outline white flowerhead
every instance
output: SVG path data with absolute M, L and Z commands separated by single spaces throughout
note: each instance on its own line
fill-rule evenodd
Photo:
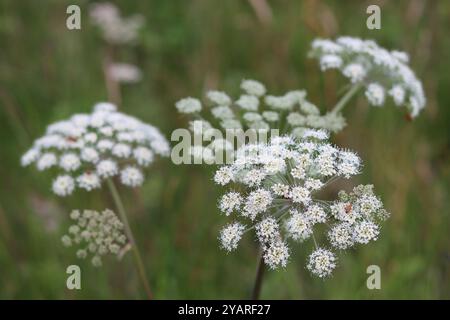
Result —
M 253 80 L 243 80 L 241 83 L 241 89 L 245 91 L 248 95 L 252 95 L 258 97 L 265 95 L 266 91 L 266 90 L 265 86 L 261 83 L 257 81 Z
M 334 254 L 330 251 L 322 248 L 318 248 L 309 256 L 309 260 L 307 266 L 308 270 L 313 274 L 321 278 L 323 278 L 331 275 L 332 272 L 335 268 L 337 264 L 337 259 Z
M 350 224 L 346 223 L 339 223 L 334 226 L 330 229 L 328 233 L 328 237 L 332 246 L 338 249 L 347 249 L 352 246 L 353 246 L 354 243 L 352 227 Z
M 269 268 L 273 269 L 277 269 L 277 268 L 286 266 L 290 255 L 288 245 L 280 239 L 277 239 L 272 241 L 264 247 L 264 252 L 263 257 L 265 264 L 269 266 Z
M 408 64 L 410 59 L 406 53 L 394 50 L 389 51 L 378 45 L 375 41 L 349 37 L 339 37 L 335 41 L 327 39 L 317 39 L 313 41 L 310 55 L 319 60 L 321 70 L 333 69 L 338 69 L 351 83 L 365 87 L 365 94 L 370 104 L 374 106 L 382 106 L 385 102 L 385 92 L 387 89 L 389 95 L 397 106 L 405 106 L 412 117 L 417 116 L 426 104 L 426 100 L 421 81 L 416 76 Z
M 354 83 L 361 82 L 366 76 L 367 72 L 364 66 L 358 63 L 352 63 L 348 65 L 343 69 L 343 75 L 350 79 L 351 82 Z
M 250 95 L 241 95 L 239 99 L 235 102 L 236 105 L 245 110 L 250 111 L 257 111 L 259 106 L 259 100 L 256 96 Z
M 291 215 L 286 221 L 285 228 L 286 226 L 286 231 L 288 236 L 297 241 L 303 241 L 307 239 L 311 236 L 313 232 L 311 223 L 307 216 L 298 212 L 296 209 L 290 211 Z
M 227 216 L 231 214 L 232 212 L 237 211 L 239 210 L 243 200 L 241 195 L 239 193 L 235 192 L 230 192 L 226 194 L 221 198 L 219 205 L 220 210 L 226 214 Z
M 201 111 L 202 108 L 201 103 L 198 99 L 188 97 L 180 100 L 176 103 L 176 107 L 180 113 L 186 113 L 184 114 L 195 113 Z
M 326 54 L 328 55 L 323 55 L 320 59 L 320 66 L 322 71 L 325 71 L 329 69 L 336 69 L 341 67 L 342 65 L 342 61 L 341 57 L 333 54 Z
M 74 191 L 75 187 L 75 182 L 73 178 L 71 176 L 67 175 L 61 175 L 63 176 L 58 176 L 53 182 L 52 186 L 52 190 L 56 195 L 64 197 L 69 195 Z
M 89 13 L 92 23 L 96 25 L 101 30 L 104 40 L 109 43 L 118 45 L 129 44 L 134 44 L 137 40 L 139 31 L 142 27 L 144 23 L 144 18 L 140 15 L 135 15 L 128 17 L 122 17 L 118 8 L 113 4 L 105 2 L 106 3 L 95 3 L 91 5 Z
M 374 106 L 381 106 L 384 104 L 385 96 L 385 91 L 383 87 L 377 83 L 373 83 L 369 84 L 365 93 L 366 96 L 370 104 Z
M 262 243 L 269 243 L 279 238 L 279 226 L 277 221 L 272 217 L 267 217 L 269 218 L 264 218 L 262 221 L 255 225 L 255 229 L 258 240 Z
M 370 221 L 361 221 L 355 225 L 353 234 L 353 238 L 355 242 L 363 244 L 367 244 L 369 241 L 378 239 L 377 238 L 379 233 L 379 229 L 378 227 L 374 222 Z
M 287 240 L 291 239 L 299 243 L 313 239 L 317 247 L 315 233 L 325 231 L 332 248 L 344 250 L 356 244 L 364 244 L 376 239 L 379 233 L 376 221 L 381 221 L 388 216 L 380 200 L 375 196 L 371 185 L 355 187 L 351 193 L 340 191 L 336 201 L 322 200 L 317 198 L 318 191 L 338 178 L 347 178 L 360 173 L 361 162 L 359 157 L 351 151 L 340 149 L 328 143 L 328 133 L 321 130 L 309 130 L 299 138 L 288 136 L 273 137 L 269 143 L 247 144 L 236 151 L 236 157 L 232 163 L 219 168 L 214 177 L 216 183 L 223 186 L 232 183 L 233 188 L 223 195 L 219 202 L 219 208 L 227 216 L 233 214 L 235 219 L 246 220 L 241 223 L 236 221 L 224 228 L 219 237 L 222 247 L 228 251 L 234 250 L 245 232 L 254 232 L 262 250 L 265 264 L 272 269 L 286 266 L 289 256 L 289 249 Z M 308 267 L 312 273 L 320 277 L 329 276 L 336 266 L 336 259 L 333 252 L 318 248 L 310 257 Z M 243 228 L 244 223 L 250 225 L 247 229 Z
M 216 91 L 215 90 L 207 92 L 207 95 L 206 95 L 209 101 L 213 104 L 221 106 L 227 106 L 231 104 L 231 98 L 225 93 L 221 91 Z
M 24 154 L 21 161 L 22 165 L 28 166 L 34 163 L 40 172 L 57 166 L 60 175 L 53 181 L 52 188 L 53 192 L 60 196 L 68 196 L 78 188 L 88 191 L 100 188 L 103 180 L 120 175 L 123 184 L 134 187 L 143 184 L 144 177 L 139 168 L 147 166 L 153 162 L 156 155 L 161 156 L 168 156 L 170 149 L 167 141 L 157 128 L 142 122 L 136 118 L 118 112 L 113 104 L 104 102 L 95 105 L 92 114 L 76 114 L 67 120 L 59 121 L 48 126 L 45 135 L 35 141 L 31 149 Z M 134 170 L 129 170 L 130 165 Z
M 220 233 L 219 239 L 223 248 L 228 251 L 232 251 L 236 249 L 245 229 L 245 226 L 239 223 L 236 222 L 229 225 L 222 229 Z
M 319 108 L 306 99 L 306 90 L 293 90 L 280 95 L 274 95 L 268 94 L 264 85 L 254 80 L 244 80 L 241 84 L 242 92 L 236 100 L 223 91 L 213 90 L 207 92 L 205 104 L 210 108 L 202 108 L 202 102 L 195 98 L 189 97 L 179 100 L 175 105 L 179 113 L 190 117 L 189 129 L 197 135 L 202 127 L 203 136 L 208 138 L 207 129 L 215 129 L 222 132 L 228 129 L 253 129 L 257 132 L 267 133 L 270 129 L 274 129 L 292 131 L 299 128 L 306 128 L 323 129 L 334 132 L 340 131 L 345 125 L 345 120 L 340 113 L 328 113 L 321 116 Z M 203 126 L 194 126 L 194 122 L 202 122 Z

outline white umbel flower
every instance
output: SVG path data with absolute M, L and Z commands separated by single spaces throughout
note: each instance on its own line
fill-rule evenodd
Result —
M 402 86 L 400 85 L 395 85 L 390 89 L 388 93 L 392 98 L 394 102 L 397 106 L 400 106 L 404 104 L 406 93 Z
M 249 194 L 245 202 L 244 207 L 244 211 L 242 214 L 243 216 L 248 217 L 253 221 L 257 215 L 262 212 L 266 211 L 268 207 L 271 203 L 273 198 L 270 192 L 264 189 L 257 189 Z
M 361 221 L 355 225 L 353 236 L 354 241 L 361 244 L 366 244 L 372 240 L 376 240 L 378 236 L 379 232 L 379 229 L 377 225 L 371 221 Z
M 350 79 L 351 83 L 356 83 L 362 81 L 366 76 L 367 72 L 365 68 L 361 64 L 357 63 L 352 63 L 348 65 L 343 69 L 343 75 Z
M 239 99 L 235 102 L 236 105 L 245 110 L 250 111 L 257 111 L 258 109 L 259 103 L 259 99 L 256 97 L 252 95 L 241 95 Z
M 224 166 L 226 167 L 221 167 L 216 173 L 214 177 L 214 181 L 218 184 L 223 186 L 224 185 L 228 184 L 229 182 L 233 180 L 233 171 L 231 167 L 228 167 Z
M 141 186 L 144 180 L 144 177 L 142 173 L 138 168 L 129 166 L 123 169 L 121 172 L 120 178 L 122 183 L 123 184 L 130 187 L 136 187 Z
M 95 148 L 91 147 L 85 147 L 87 148 L 83 148 L 81 152 L 81 159 L 86 162 L 91 163 L 96 163 L 99 159 L 99 154 Z
M 261 97 L 262 96 L 266 93 L 266 89 L 264 85 L 261 83 L 257 81 L 253 80 L 243 80 L 241 83 L 241 89 L 245 91 L 248 95 L 252 95 L 257 97 Z
M 133 155 L 137 162 L 140 166 L 147 166 L 153 162 L 154 158 L 154 154 L 149 148 L 143 147 L 139 147 L 133 150 Z
M 237 211 L 240 207 L 242 202 L 242 197 L 239 193 L 235 192 L 230 192 L 226 194 L 221 198 L 219 205 L 220 210 L 225 213 L 226 216 L 230 215 L 233 211 Z
M 373 83 L 369 84 L 365 93 L 366 96 L 370 104 L 374 106 L 381 106 L 384 104 L 385 96 L 385 91 L 383 87 L 377 83 Z
M 201 103 L 199 100 L 194 98 L 189 97 L 180 100 L 176 103 L 176 107 L 180 113 L 186 113 L 184 114 L 195 113 L 201 111 L 202 108 Z
M 272 217 L 269 217 L 262 220 L 262 221 L 255 225 L 255 229 L 258 240 L 262 243 L 268 243 L 278 238 L 279 236 L 279 226 L 277 221 Z
M 329 69 L 336 69 L 341 67 L 343 62 L 342 61 L 341 57 L 338 56 L 333 54 L 329 54 L 322 56 L 320 59 L 320 66 L 322 71 L 325 71 Z
M 413 117 L 417 116 L 426 104 L 426 99 L 421 81 L 416 76 L 408 64 L 410 59 L 406 53 L 395 50 L 389 51 L 382 47 L 372 40 L 366 40 L 350 37 L 340 37 L 334 41 L 327 39 L 317 39 L 313 41 L 310 55 L 319 60 L 321 69 L 336 68 L 352 83 L 366 88 L 366 96 L 370 104 L 374 106 L 381 106 L 386 102 L 384 88 L 391 88 L 388 93 L 393 98 L 394 102 L 397 106 L 404 106 L 408 108 L 409 114 Z M 342 62 L 340 66 L 338 62 L 340 58 Z
M 112 152 L 113 155 L 119 158 L 126 158 L 130 157 L 131 153 L 131 148 L 128 144 L 122 143 L 118 143 L 113 147 Z
M 75 187 L 75 183 L 73 178 L 71 176 L 67 175 L 61 175 L 63 176 L 58 176 L 53 182 L 52 187 L 52 191 L 57 195 L 63 197 L 70 195 L 74 191 Z
M 289 185 L 284 184 L 280 183 L 274 184 L 271 188 L 274 194 L 281 197 L 288 198 L 290 193 L 289 186 Z
M 225 93 L 221 91 L 217 91 L 214 90 L 207 92 L 206 96 L 210 102 L 216 105 L 223 106 L 229 106 L 231 103 L 231 98 Z
M 78 184 L 78 187 L 86 190 L 87 191 L 91 191 L 95 189 L 100 188 L 101 182 L 101 181 L 98 175 L 94 173 L 89 172 L 85 173 L 84 173 L 77 178 L 76 180 Z
M 77 170 L 80 166 L 81 162 L 79 158 L 76 154 L 72 153 L 68 153 L 63 155 L 60 159 L 59 165 L 62 168 L 66 171 L 73 171 Z
M 112 160 L 108 159 L 107 159 L 100 161 L 97 165 L 96 170 L 97 174 L 102 178 L 107 178 L 115 176 L 118 174 L 118 167 L 116 162 Z
M 136 118 L 119 112 L 113 104 L 105 102 L 101 102 L 94 105 L 92 114 L 76 114 L 66 120 L 56 122 L 48 126 L 45 135 L 35 141 L 31 149 L 23 156 L 21 161 L 23 165 L 30 165 L 34 163 L 40 171 L 49 169 L 57 165 L 58 170 L 71 177 L 77 186 L 88 191 L 99 188 L 103 180 L 117 175 L 125 166 L 145 167 L 152 163 L 156 156 L 169 156 L 170 149 L 167 141 L 157 128 L 142 122 Z M 51 187 L 53 191 L 59 195 L 66 194 L 59 189 Z
M 378 234 L 370 223 L 379 220 L 385 219 L 388 215 L 378 198 L 374 195 L 371 185 L 355 187 L 351 193 L 339 192 L 337 200 L 333 201 L 316 199 L 318 191 L 338 178 L 346 178 L 358 174 L 361 163 L 359 157 L 349 150 L 343 150 L 327 143 L 328 133 L 319 130 L 297 138 L 289 136 L 273 137 L 269 143 L 249 144 L 243 146 L 236 151 L 234 160 L 231 164 L 220 167 L 216 172 L 214 179 L 218 185 L 228 185 L 231 181 L 236 188 L 225 193 L 219 202 L 219 208 L 227 216 L 236 212 L 235 219 L 244 220 L 251 225 L 245 231 L 253 230 L 262 250 L 264 262 L 272 269 L 285 266 L 289 257 L 289 249 L 286 240 L 291 239 L 299 243 L 314 238 L 315 244 L 314 229 L 325 231 L 332 247 L 336 249 L 347 249 L 354 245 L 367 243 L 371 239 L 375 239 Z M 322 249 L 311 256 L 308 266 L 312 273 L 320 277 L 329 276 L 337 264 L 334 254 L 330 251 Z M 237 246 L 233 239 L 241 239 L 243 228 L 226 227 L 219 238 L 224 240 L 222 246 L 231 250 Z M 322 224 L 320 229 L 317 224 Z
M 308 204 L 311 200 L 310 192 L 307 188 L 299 186 L 293 187 L 290 193 L 290 197 L 294 203 Z
M 306 215 L 300 213 L 296 210 L 291 210 L 291 216 L 287 220 L 285 226 L 288 236 L 297 241 L 303 241 L 309 238 L 312 234 L 312 230 L 310 221 Z
M 315 275 L 322 278 L 329 276 L 335 268 L 337 264 L 337 259 L 334 254 L 330 251 L 325 249 L 319 248 L 314 251 L 309 257 L 309 260 L 307 266 L 308 270 Z
M 235 250 L 237 247 L 240 240 L 241 239 L 245 229 L 245 226 L 239 223 L 235 222 L 227 226 L 221 230 L 219 238 L 222 248 L 229 252 Z
M 273 241 L 264 248 L 263 258 L 265 263 L 270 267 L 268 268 L 275 269 L 281 267 L 286 267 L 290 255 L 289 253 L 289 249 L 286 243 L 279 239 Z
M 309 206 L 305 213 L 305 215 L 312 224 L 321 223 L 325 223 L 327 220 L 327 216 L 324 210 L 321 206 L 317 205 L 313 205 Z
M 57 159 L 55 155 L 56 154 L 51 153 L 44 153 L 39 159 L 37 162 L 37 167 L 39 171 L 42 171 L 50 168 L 57 164 Z
M 354 242 L 353 238 L 352 229 L 351 225 L 350 225 L 346 223 L 341 223 L 334 226 L 330 229 L 328 233 L 328 237 L 332 246 L 338 249 L 342 249 L 343 250 L 353 246 Z
M 134 44 L 137 40 L 138 36 L 138 32 L 142 27 L 144 23 L 144 18 L 140 15 L 134 15 L 127 17 L 122 17 L 118 8 L 111 3 L 103 2 L 105 3 L 95 3 L 91 5 L 89 13 L 92 23 L 96 25 L 101 30 L 104 40 L 109 43 L 118 45 L 129 44 Z

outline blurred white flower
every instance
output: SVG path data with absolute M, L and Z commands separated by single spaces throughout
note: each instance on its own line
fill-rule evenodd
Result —
M 73 223 L 69 228 L 68 233 L 61 238 L 63 244 L 68 247 L 75 246 L 79 248 L 76 254 L 78 258 L 85 259 L 88 255 L 92 255 L 91 263 L 97 267 L 102 265 L 101 257 L 110 254 L 117 256 L 122 255 L 127 248 L 127 239 L 124 230 L 124 226 L 113 211 L 107 209 L 102 212 L 90 210 L 84 210 L 82 213 L 77 210 L 72 211 L 70 216 Z
M 35 163 L 39 171 L 46 170 L 58 165 L 60 175 L 55 178 L 52 185 L 53 192 L 60 196 L 68 196 L 78 188 L 90 191 L 101 187 L 102 180 L 119 175 L 123 184 L 132 187 L 141 185 L 144 180 L 144 176 L 138 168 L 147 166 L 153 162 L 155 155 L 168 156 L 170 151 L 169 144 L 162 134 L 153 126 L 146 124 L 135 118 L 124 114 L 117 111 L 115 106 L 109 103 L 98 103 L 91 114 L 77 114 L 66 120 L 60 121 L 49 125 L 44 136 L 36 140 L 32 148 L 24 154 L 21 161 L 22 165 L 27 166 Z
M 109 66 L 108 72 L 111 78 L 118 82 L 125 83 L 133 83 L 138 82 L 142 79 L 142 74 L 139 68 L 134 65 L 125 63 L 114 63 Z
M 179 100 L 175 105 L 180 114 L 190 114 L 195 120 L 207 123 L 209 128 L 213 128 L 211 123 L 217 123 L 216 118 L 220 125 L 219 130 L 230 129 L 254 129 L 259 131 L 266 132 L 271 129 L 278 129 L 282 131 L 293 131 L 300 126 L 306 128 L 324 129 L 334 132 L 342 130 L 346 124 L 341 114 L 329 113 L 321 115 L 319 109 L 312 103 L 306 100 L 306 90 L 296 90 L 290 91 L 281 96 L 267 95 L 265 86 L 260 82 L 253 80 L 243 80 L 240 87 L 244 92 L 235 101 L 223 91 L 214 90 L 206 92 L 206 105 L 212 107 L 203 109 L 200 100 L 190 97 Z M 189 128 L 194 131 L 191 120 Z
M 114 4 L 106 2 L 101 3 L 95 3 L 91 5 L 89 14 L 92 22 L 95 25 L 101 30 L 104 40 L 112 44 L 132 44 L 136 42 L 139 30 L 143 27 L 144 23 L 143 15 L 134 15 L 126 18 L 122 17 L 118 8 Z

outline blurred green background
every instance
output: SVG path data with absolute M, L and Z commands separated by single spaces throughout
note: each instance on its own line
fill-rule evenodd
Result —
M 304 266 L 312 244 L 294 245 L 291 262 L 285 270 L 267 272 L 261 298 L 288 299 L 375 299 L 388 298 L 413 299 L 450 298 L 450 178 L 450 40 L 450 3 L 446 1 L 292 1 L 285 0 L 267 1 L 268 8 L 258 1 L 165 0 L 143 1 L 114 1 L 125 15 L 142 13 L 146 21 L 137 46 L 122 48 L 117 52 L 118 60 L 136 64 L 144 72 L 141 83 L 122 87 L 123 103 L 121 109 L 159 127 L 168 138 L 175 128 L 186 127 L 186 120 L 177 114 L 173 104 L 184 96 L 201 96 L 208 88 L 220 88 L 236 96 L 241 78 L 254 78 L 264 82 L 272 93 L 282 93 L 291 89 L 306 88 L 309 98 L 324 110 L 334 105 L 343 80 L 336 74 L 320 74 L 316 61 L 306 58 L 310 42 L 316 37 L 355 36 L 374 39 L 385 47 L 410 52 L 413 69 L 423 82 L 428 101 L 425 111 L 414 122 L 406 121 L 401 111 L 390 105 L 382 109 L 369 108 L 361 95 L 345 108 L 349 126 L 334 138 L 335 144 L 357 150 L 365 162 L 364 172 L 348 185 L 338 184 L 328 192 L 333 195 L 339 188 L 371 182 L 393 216 L 383 225 L 380 241 L 340 254 L 340 266 L 329 280 L 312 278 Z M 106 190 L 88 193 L 80 191 L 66 199 L 57 198 L 50 191 L 51 175 L 20 167 L 20 156 L 45 129 L 46 125 L 77 112 L 89 112 L 95 102 L 108 99 L 102 72 L 103 43 L 96 29 L 89 23 L 88 10 L 89 1 L 1 0 L 0 7 L 0 299 L 45 299 L 144 298 L 130 253 L 122 261 L 106 260 L 102 268 L 93 268 L 88 261 L 77 260 L 74 249 L 64 248 L 59 240 L 69 226 L 68 215 L 72 209 L 115 207 Z M 226 254 L 218 248 L 217 233 L 227 219 L 217 213 L 216 200 L 223 191 L 212 183 L 212 169 L 200 166 L 176 166 L 166 159 L 149 169 L 147 181 L 141 190 L 120 189 L 132 222 L 156 298 L 248 298 L 254 278 L 257 256 L 256 242 L 247 236 L 236 253 Z M 66 266 L 77 263 L 82 268 L 82 290 L 69 291 L 66 287 Z M 71 31 L 66 28 L 66 6 L 78 3 L 82 14 L 82 29 Z M 368 30 L 366 26 L 368 4 L 379 4 L 382 10 L 382 30 Z M 382 290 L 368 290 L 366 268 L 372 264 L 380 265 L 382 274 Z

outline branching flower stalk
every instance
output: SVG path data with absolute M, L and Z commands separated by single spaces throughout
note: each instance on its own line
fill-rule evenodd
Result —
M 336 104 L 331 111 L 331 113 L 335 114 L 339 114 L 342 110 L 357 93 L 362 87 L 362 85 L 358 83 L 353 85 L 352 85 L 348 91 L 342 97 Z
M 313 275 L 323 278 L 330 276 L 337 265 L 337 255 L 330 249 L 318 243 L 322 238 L 326 238 L 333 249 L 342 250 L 376 240 L 380 231 L 379 223 L 388 217 L 380 199 L 374 195 L 371 185 L 355 187 L 351 193 L 340 192 L 336 201 L 325 201 L 317 197 L 318 191 L 340 178 L 347 179 L 360 173 L 361 159 L 353 152 L 335 147 L 327 142 L 328 135 L 324 130 L 305 130 L 302 138 L 289 136 L 273 137 L 269 143 L 250 144 L 240 148 L 233 163 L 219 167 L 213 179 L 219 186 L 232 186 L 229 191 L 223 195 L 218 204 L 220 211 L 226 216 L 234 216 L 234 221 L 225 226 L 220 233 L 219 238 L 222 248 L 229 252 L 236 249 L 241 238 L 246 234 L 254 231 L 262 252 L 262 258 L 265 265 L 271 269 L 286 267 L 291 253 L 287 241 L 302 242 L 312 238 L 316 248 L 310 255 L 306 267 Z M 257 299 L 261 286 L 263 271 L 262 266 L 258 268 L 252 297 Z M 324 225 L 328 228 L 325 237 L 319 235 L 315 229 L 319 225 Z
M 35 165 L 39 171 L 50 170 L 57 175 L 52 184 L 52 192 L 61 197 L 67 197 L 78 189 L 82 189 L 88 192 L 101 188 L 104 182 L 107 184 L 119 213 L 122 223 L 111 211 L 103 214 L 87 212 L 76 225 L 72 226 L 69 232 L 73 237 L 64 236 L 62 240 L 65 245 L 88 243 L 87 248 L 81 248 L 77 253 L 78 258 L 85 258 L 89 252 L 95 254 L 91 264 L 101 266 L 101 256 L 109 252 L 119 255 L 124 254 L 126 247 L 119 249 L 117 244 L 124 244 L 124 238 L 119 235 L 122 224 L 133 251 L 136 265 L 141 281 L 148 297 L 152 297 L 144 266 L 121 199 L 112 179 L 117 176 L 122 185 L 133 188 L 141 186 L 145 180 L 143 169 L 151 165 L 157 156 L 166 157 L 170 154 L 169 144 L 157 128 L 143 122 L 136 118 L 117 111 L 115 104 L 103 102 L 96 104 L 91 114 L 76 114 L 66 120 L 59 121 L 48 126 L 45 135 L 35 141 L 32 147 L 22 157 L 21 161 L 23 166 Z M 118 243 L 112 243 L 113 239 L 118 239 Z M 83 232 L 80 228 L 87 228 Z M 80 218 L 75 214 L 75 219 Z

